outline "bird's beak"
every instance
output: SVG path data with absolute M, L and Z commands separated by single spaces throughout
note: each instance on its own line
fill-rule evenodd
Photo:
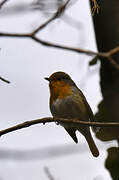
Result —
M 49 81 L 51 80 L 47 77 L 43 78 L 48 81 Z

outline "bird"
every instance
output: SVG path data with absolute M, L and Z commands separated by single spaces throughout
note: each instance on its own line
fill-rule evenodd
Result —
M 55 72 L 48 78 L 49 77 L 45 77 L 45 80 L 49 81 L 50 97 L 50 111 L 54 118 L 55 118 L 76 119 L 78 123 L 79 120 L 84 121 L 94 121 L 94 116 L 92 111 L 85 97 L 82 92 L 68 74 L 64 72 L 58 71 L 59 72 Z M 79 124 L 72 123 L 66 122 L 68 123 L 59 123 L 60 125 L 64 127 L 64 128 L 70 136 L 71 136 L 75 143 L 78 143 L 78 140 L 76 134 L 77 129 L 85 138 L 88 144 L 89 148 L 91 152 L 94 157 L 98 157 L 99 156 L 99 152 L 97 147 L 93 139 L 91 134 L 90 127 Z

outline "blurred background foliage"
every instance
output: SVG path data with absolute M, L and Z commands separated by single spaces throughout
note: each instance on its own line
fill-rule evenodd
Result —
M 106 122 L 119 122 L 119 71 L 112 66 L 110 64 L 106 59 L 102 58 L 100 60 L 101 64 L 100 71 L 100 82 L 101 90 L 103 97 L 103 101 L 101 102 L 100 103 L 98 107 L 98 111 L 95 116 L 97 121 Z M 110 1 L 107 0 L 103 1 L 99 1 L 100 10 L 98 15 L 93 16 L 93 18 L 94 26 L 97 44 L 98 50 L 101 52 L 105 52 L 113 48 L 119 44 L 119 35 L 118 37 L 119 29 L 119 7 L 118 0 L 116 0 Z M 114 149 L 114 147 L 107 150 L 108 154 L 105 165 L 114 180 L 118 180 L 119 178 L 119 148 L 115 147 Z M 117 144 L 119 141 L 119 128 L 101 128 L 101 129 L 96 135 L 100 140 L 105 141 L 117 140 Z M 115 62 L 119 63 L 119 53 L 118 53 L 114 55 Z

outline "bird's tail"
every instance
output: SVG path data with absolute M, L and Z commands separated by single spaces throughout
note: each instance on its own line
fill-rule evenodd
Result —
M 92 153 L 94 157 L 98 157 L 99 155 L 99 153 L 98 148 L 97 148 L 95 143 L 93 139 L 91 134 L 90 129 L 89 127 L 85 128 L 87 127 L 83 128 L 85 127 L 81 128 L 78 129 L 81 134 L 84 135 L 85 138 L 89 146 L 90 150 Z
M 94 157 L 98 157 L 99 156 L 99 152 L 97 147 L 90 133 L 87 137 L 86 135 L 85 137 L 89 146 L 90 150 L 92 153 Z

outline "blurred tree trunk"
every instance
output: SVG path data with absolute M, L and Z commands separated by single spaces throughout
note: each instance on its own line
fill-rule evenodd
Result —
M 99 51 L 104 52 L 109 50 L 119 45 L 119 0 L 100 0 L 98 3 L 100 7 L 99 12 L 99 14 L 95 14 L 93 18 L 95 34 L 96 35 L 97 45 Z M 99 105 L 99 110 L 95 117 L 99 121 L 109 122 L 110 121 L 114 121 L 118 122 L 119 120 L 119 71 L 114 68 L 108 61 L 108 60 L 103 58 L 101 59 L 100 60 L 101 64 L 100 71 L 100 80 L 101 90 L 103 98 L 103 100 Z M 107 169 L 110 171 L 111 175 L 114 180 L 119 180 L 119 149 L 115 147 L 114 148 L 110 148 L 108 151 L 108 156 L 105 164 Z M 100 132 L 96 135 L 100 140 L 106 141 L 116 139 L 119 144 L 119 129 L 117 128 L 101 128 Z M 119 63 L 119 52 L 112 57 L 116 60 L 115 61 Z

